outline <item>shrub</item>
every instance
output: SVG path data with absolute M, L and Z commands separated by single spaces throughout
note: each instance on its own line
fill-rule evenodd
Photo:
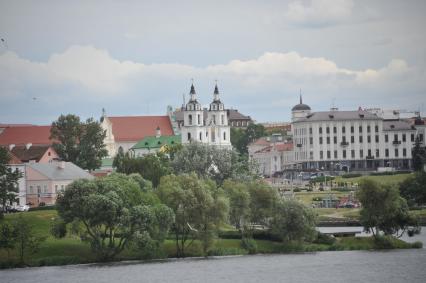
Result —
M 331 245 L 335 243 L 336 241 L 337 240 L 333 237 L 326 234 L 321 233 L 317 233 L 317 237 L 313 242 L 313 243 L 318 244 L 322 244 Z
M 293 192 L 299 192 L 302 190 L 299 188 L 295 188 L 294 187 Z
M 417 241 L 411 244 L 412 249 L 413 248 L 419 249 L 423 248 L 423 243 L 419 241 Z
M 67 227 L 65 222 L 61 218 L 57 218 L 52 221 L 50 231 L 52 235 L 56 238 L 62 238 L 66 236 L 67 231 Z
M 352 178 L 361 177 L 362 175 L 363 174 L 353 173 L 347 173 L 349 174 L 345 174 L 340 177 L 345 178 Z
M 257 251 L 257 244 L 255 240 L 251 238 L 243 238 L 241 242 L 241 247 L 246 250 L 247 250 L 249 254 L 255 254 Z
M 35 265 L 40 266 L 50 266 L 61 265 L 76 264 L 81 263 L 81 261 L 78 257 L 72 256 L 48 256 L 50 257 L 46 257 L 38 259 Z

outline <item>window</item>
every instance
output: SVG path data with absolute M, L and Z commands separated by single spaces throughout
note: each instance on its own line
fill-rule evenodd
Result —
M 419 139 L 421 143 L 423 140 L 423 134 L 419 134 Z
M 368 155 L 366 156 L 371 157 L 372 156 L 371 151 L 371 149 L 368 149 Z
M 351 158 L 355 158 L 355 150 L 351 150 Z
M 327 159 L 330 159 L 331 157 L 331 152 L 329 151 L 327 151 Z
M 346 143 L 346 137 L 344 135 L 342 138 L 342 142 L 345 143 Z
M 415 135 L 413 134 L 411 134 L 411 142 L 414 142 L 415 140 Z
M 336 135 L 337 131 L 337 127 L 333 127 L 333 133 L 335 133 Z
M 55 185 L 54 193 L 57 193 L 58 189 L 58 185 Z
M 190 141 L 191 139 L 191 133 L 187 133 L 187 140 Z
M 30 186 L 29 189 L 29 193 L 33 194 L 34 193 L 33 186 Z
M 213 120 L 213 124 L 216 124 L 216 115 L 214 115 L 212 116 Z M 239 122 L 238 123 L 239 125 Z
M 199 115 L 198 113 L 197 118 L 198 121 L 197 122 L 199 126 L 201 124 L 200 119 L 201 121 L 200 117 L 200 113 Z
M 371 132 L 371 128 L 369 124 L 367 127 L 367 133 L 370 133 Z
M 313 143 L 313 137 L 311 137 L 309 138 L 310 144 L 311 146 Z
M 199 140 L 202 141 L 202 132 L 200 132 L 199 135 Z
M 363 158 L 364 156 L 362 148 L 360 151 L 360 158 Z
M 362 133 L 362 126 L 359 126 L 359 133 Z
M 343 126 L 342 129 L 342 133 L 345 133 L 346 131 L 345 126 Z
M 327 140 L 327 144 L 330 144 L 330 137 L 327 137 L 326 140 Z
M 398 141 L 398 134 L 394 134 L 394 141 Z
M 323 144 L 323 138 L 321 137 L 319 137 L 319 144 Z
M 379 128 L 378 125 L 375 125 L 375 132 L 378 133 L 379 132 Z
M 189 125 L 192 125 L 192 115 L 190 114 L 188 115 Z
M 375 135 L 375 142 L 378 143 L 379 143 L 379 135 Z
M 319 127 L 319 134 L 322 134 L 322 127 Z
M 406 142 L 406 134 L 402 134 L 402 142 Z
M 310 159 L 313 160 L 313 151 L 311 151 L 310 154 Z
M 395 157 L 399 157 L 399 152 L 397 148 L 395 148 Z
M 334 158 L 337 159 L 338 157 L 338 153 L 336 149 L 334 152 Z
M 346 150 L 343 150 L 342 152 L 343 158 L 346 158 Z
M 354 136 L 351 136 L 351 143 L 355 143 L 355 139 Z
M 359 143 L 363 143 L 363 136 L 359 136 Z
M 309 128 L 309 134 L 312 134 L 312 128 Z
M 350 131 L 351 129 L 351 133 L 354 133 L 354 126 L 351 126 Z
M 385 142 L 387 143 L 389 141 L 388 136 L 386 133 L 385 138 Z
M 367 142 L 370 143 L 371 143 L 371 137 L 369 134 L 367 137 Z
M 334 143 L 335 144 L 337 144 L 337 137 L 335 136 L 333 137 Z
M 385 149 L 385 157 L 389 157 L 389 149 Z
M 223 132 L 223 139 L 225 142 L 226 138 L 226 132 Z
M 320 159 L 323 159 L 323 151 L 320 151 Z
M 224 115 L 221 115 L 221 124 L 224 125 Z
M 329 134 L 330 132 L 330 128 L 328 127 L 326 127 L 326 133 Z
M 407 156 L 407 152 L 406 148 L 403 148 L 403 157 L 406 157 Z
M 376 149 L 376 158 L 379 158 L 379 153 L 380 153 L 379 149 Z

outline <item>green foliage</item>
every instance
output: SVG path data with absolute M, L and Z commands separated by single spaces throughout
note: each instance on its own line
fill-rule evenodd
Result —
M 273 209 L 275 205 L 278 200 L 278 192 L 263 181 L 253 181 L 247 183 L 248 189 L 250 196 L 250 222 L 256 224 L 267 226 L 269 225 L 269 220 L 272 216 L 274 212 Z
M 380 184 L 372 180 L 365 179 L 361 184 L 359 189 L 356 194 L 357 198 L 362 204 L 362 208 L 360 212 L 360 220 L 366 231 L 371 231 L 375 237 L 379 236 L 379 231 L 382 231 L 386 235 L 398 234 L 399 231 L 404 231 L 411 225 L 415 225 L 416 221 L 409 215 L 408 206 L 405 200 L 400 196 L 397 188 L 392 186 L 391 187 Z
M 188 145 L 183 146 L 182 150 L 179 151 L 172 162 L 173 169 L 176 174 L 189 173 L 195 172 L 198 177 L 207 179 L 210 178 L 214 180 L 219 186 L 223 183 L 225 179 L 233 178 L 234 179 L 252 179 L 253 166 L 246 157 L 239 156 L 238 153 L 232 150 L 222 149 L 208 145 L 194 142 Z
M 336 238 L 333 237 L 326 234 L 324 234 L 319 232 L 317 233 L 317 237 L 313 242 L 313 243 L 320 244 L 332 245 L 336 242 Z
M 72 162 L 84 169 L 94 170 L 100 167 L 102 158 L 107 156 L 108 153 L 103 142 L 106 134 L 99 123 L 92 118 L 86 120 L 86 122 L 81 122 L 79 117 L 72 114 L 62 115 L 57 120 L 52 123 L 51 134 L 50 138 L 54 140 L 53 146 L 60 157 L 65 161 Z
M 60 239 L 65 237 L 67 233 L 67 226 L 64 220 L 60 218 L 56 218 L 52 220 L 50 232 L 56 238 Z
M 18 169 L 14 170 L 7 166 L 10 159 L 10 157 L 7 150 L 0 146 L 0 203 L 1 207 L 0 214 L 0 220 L 3 216 L 3 214 L 6 210 L 8 204 L 16 201 L 16 196 L 19 189 L 18 184 L 18 180 L 22 177 L 22 173 L 18 171 Z
M 230 180 L 226 180 L 223 184 L 223 189 L 230 202 L 229 220 L 231 224 L 235 226 L 235 228 L 239 229 L 247 225 L 250 217 L 250 194 L 248 190 L 246 185 L 243 183 Z
M 8 259 L 9 257 L 10 250 L 13 250 L 15 247 L 15 232 L 13 228 L 9 223 L 5 222 L 0 227 L 0 249 L 4 249 L 7 250 L 8 255 Z
M 412 155 L 413 169 L 416 171 L 422 171 L 423 169 L 423 167 L 426 161 L 426 152 L 425 148 L 421 146 L 421 143 L 419 135 L 417 135 L 415 140 L 415 144 L 412 151 Z
M 162 176 L 168 175 L 171 171 L 170 162 L 167 156 L 162 153 L 150 154 L 145 155 L 142 157 L 131 157 L 128 153 L 124 154 L 121 148 L 120 148 L 118 153 L 114 159 L 113 163 L 113 167 L 115 167 L 117 172 L 127 174 L 138 173 L 145 179 L 150 181 L 154 187 L 157 187 L 159 183 Z M 144 187 L 145 185 L 141 186 Z
M 33 225 L 29 223 L 27 219 L 23 218 L 22 213 L 15 221 L 13 224 L 13 232 L 15 245 L 17 249 L 20 263 L 24 265 L 26 257 L 35 253 L 39 250 L 40 244 L 46 239 L 43 237 L 37 236 L 34 231 Z
M 363 174 L 355 173 L 347 173 L 349 174 L 345 174 L 340 177 L 345 178 L 350 178 L 361 177 L 362 175 Z
M 264 126 L 260 124 L 251 124 L 245 129 L 231 128 L 231 143 L 236 150 L 241 154 L 247 154 L 248 152 L 247 146 L 252 142 L 261 137 L 265 136 L 266 134 Z
M 185 249 L 192 244 L 194 238 L 201 240 L 204 255 L 207 255 L 216 233 L 217 227 L 227 218 L 228 203 L 220 189 L 216 188 L 214 183 L 200 179 L 194 174 L 183 174 L 178 176 L 172 175 L 166 176 L 162 178 L 159 186 L 157 192 L 162 202 L 174 210 L 175 216 L 175 221 L 173 225 L 173 230 L 175 235 L 177 256 L 181 257 L 185 256 Z
M 117 255 L 122 252 L 129 242 L 137 232 L 154 231 L 153 227 L 157 224 L 156 217 L 156 211 L 144 198 L 144 194 L 139 185 L 133 178 L 122 174 L 111 174 L 110 176 L 94 180 L 77 180 L 70 184 L 65 191 L 60 193 L 57 200 L 57 204 L 58 214 L 68 223 L 75 221 L 81 222 L 84 228 L 80 235 L 83 240 L 89 242 L 98 259 L 103 261 L 112 259 Z M 156 228 L 161 231 L 168 227 Z
M 256 254 L 258 249 L 257 244 L 255 240 L 251 238 L 244 237 L 241 241 L 241 247 L 246 250 L 247 250 L 249 254 Z
M 298 201 L 290 200 L 282 200 L 277 202 L 274 211 L 270 225 L 273 234 L 281 238 L 283 242 L 300 241 L 311 241 L 316 237 L 315 225 L 316 223 L 315 214 L 312 209 L 308 208 Z
M 402 197 L 406 199 L 409 206 L 413 207 L 414 206 L 421 206 L 426 204 L 426 173 L 422 171 L 418 172 L 413 176 L 411 176 L 405 180 L 399 185 L 399 189 Z

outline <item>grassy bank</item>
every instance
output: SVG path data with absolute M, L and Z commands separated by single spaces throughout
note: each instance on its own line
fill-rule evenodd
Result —
M 56 211 L 52 210 L 44 210 L 21 213 L 34 225 L 37 235 L 47 237 L 40 247 L 39 251 L 25 260 L 28 266 L 58 265 L 95 262 L 97 260 L 92 253 L 88 244 L 82 241 L 76 236 L 68 236 L 62 239 L 57 239 L 50 235 L 50 228 L 51 220 L 57 216 Z M 391 245 L 378 246 L 373 238 L 359 238 L 349 237 L 335 240 L 326 238 L 326 240 L 316 241 L 316 243 L 299 243 L 285 244 L 281 242 L 266 240 L 255 240 L 256 249 L 253 253 L 266 253 L 310 252 L 319 251 L 344 250 L 367 250 L 381 248 L 409 248 L 418 247 L 419 244 L 414 245 L 395 239 L 391 239 Z M 215 242 L 214 248 L 211 250 L 210 255 L 242 255 L 250 253 L 242 247 L 240 239 L 222 239 L 218 238 Z M 5 268 L 14 266 L 17 261 L 17 257 L 16 253 L 12 251 L 9 256 L 5 250 L 0 250 L 0 267 Z M 163 245 L 163 257 L 176 257 L 175 243 L 173 240 L 166 240 Z M 133 260 L 143 258 L 137 250 L 128 248 L 116 260 Z M 194 243 L 186 252 L 187 256 L 202 256 L 201 247 L 200 242 L 194 241 Z M 11 214 L 5 216 L 4 221 L 12 222 L 20 214 Z

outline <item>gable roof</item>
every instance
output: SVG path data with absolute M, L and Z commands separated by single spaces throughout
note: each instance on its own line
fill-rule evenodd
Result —
M 228 109 L 227 112 L 228 112 L 228 116 L 230 120 L 251 120 L 251 117 L 249 116 L 244 115 L 239 112 L 235 109 Z
M 53 141 L 49 139 L 51 126 L 11 126 L 13 127 L 8 127 L 4 129 L 4 130 L 0 135 L 0 145 L 8 145 L 12 144 L 19 145 L 24 145 L 30 143 L 34 145 L 51 145 Z
M 50 147 L 49 145 L 34 145 L 30 146 L 27 150 L 27 147 L 23 145 L 19 145 L 12 148 L 11 152 L 18 158 L 23 162 L 28 162 L 31 160 L 36 160 L 36 162 L 39 162 L 40 160 L 46 152 Z
M 64 169 L 60 168 L 58 162 L 53 162 L 49 163 L 30 163 L 26 165 L 37 171 L 51 180 L 74 180 L 83 178 L 90 179 L 95 178 L 90 174 L 82 169 L 71 162 L 65 162 Z
M 415 130 L 415 126 L 411 125 L 409 121 L 399 120 L 386 120 L 384 121 L 383 122 L 383 131 L 391 131 L 410 130 Z
M 112 130 L 114 137 L 116 141 L 138 141 L 142 139 L 147 136 L 154 136 L 156 133 L 156 128 L 159 127 L 163 136 L 169 136 L 174 134 L 172 126 L 170 120 L 168 116 L 123 116 L 121 117 L 108 117 L 108 118 L 112 124 Z
M 175 136 L 159 136 L 161 137 L 152 136 L 146 137 L 142 140 L 132 147 L 132 149 L 140 149 L 147 148 L 145 149 L 156 148 L 160 148 L 165 145 L 173 145 L 180 144 L 181 142 L 181 138 L 180 134 Z

